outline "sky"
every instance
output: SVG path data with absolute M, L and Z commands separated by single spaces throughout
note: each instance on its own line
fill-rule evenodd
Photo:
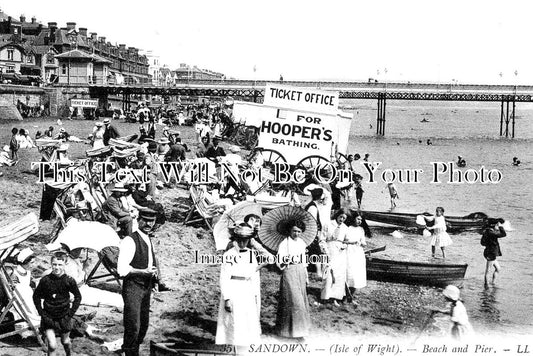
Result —
M 530 18 L 533 8 L 533 1 L 452 0 L 444 1 L 412 0 L 385 0 L 381 1 L 359 0 L 271 0 L 265 1 L 243 0 L 174 0 L 126 1 L 96 0 L 88 1 L 64 0 L 30 0 L 0 1 L 0 9 L 17 19 L 22 13 L 28 19 L 34 16 L 42 23 L 57 22 L 60 27 L 66 26 L 66 22 L 75 22 L 111 42 L 153 51 L 171 70 L 184 63 L 219 72 L 238 79 L 277 80 L 281 74 L 285 80 L 366 80 L 373 78 L 381 81 L 508 84 L 533 84 L 533 22 Z

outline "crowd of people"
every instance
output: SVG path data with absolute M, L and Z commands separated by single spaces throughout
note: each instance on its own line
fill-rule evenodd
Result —
M 287 221 L 283 229 L 284 238 L 275 250 L 267 248 L 257 239 L 262 217 L 251 214 L 230 229 L 231 241 L 223 252 L 225 259 L 236 262 L 221 265 L 220 282 L 221 295 L 216 335 L 216 344 L 248 345 L 261 337 L 260 313 L 261 309 L 260 269 L 264 267 L 259 256 L 275 256 L 276 266 L 281 275 L 276 325 L 279 336 L 301 340 L 310 335 L 311 325 L 307 287 L 310 275 L 321 281 L 320 302 L 337 307 L 344 302 L 357 306 L 357 291 L 367 286 L 365 246 L 372 234 L 360 210 L 363 196 L 362 177 L 355 173 L 355 164 L 362 156 L 349 154 L 342 167 L 352 172 L 355 178 L 347 183 L 324 184 L 317 181 L 311 182 L 303 190 L 307 203 L 301 206 L 294 187 L 290 204 L 300 206 L 317 221 L 317 233 L 309 244 L 301 238 L 309 227 L 299 220 Z M 92 169 L 95 162 L 113 162 L 116 166 L 111 171 L 121 168 L 147 169 L 150 181 L 143 184 L 115 182 L 102 199 L 101 211 L 97 211 L 98 204 L 85 196 L 80 200 L 76 193 L 67 206 L 72 211 L 85 212 L 95 210 L 96 214 L 77 215 L 78 218 L 94 219 L 113 226 L 122 240 L 117 259 L 117 273 L 123 278 L 122 295 L 124 302 L 124 340 L 122 348 L 126 355 L 138 355 L 149 324 L 150 296 L 154 287 L 160 291 L 170 290 L 165 285 L 152 240 L 157 228 L 166 222 L 165 210 L 158 200 L 159 190 L 172 185 L 161 183 L 160 162 L 185 162 L 189 152 L 198 159 L 207 159 L 216 167 L 225 162 L 235 169 L 244 166 L 260 168 L 264 162 L 259 149 L 244 160 L 237 146 L 228 147 L 229 154 L 220 144 L 224 125 L 220 108 L 191 111 L 197 136 L 194 142 L 182 143 L 180 131 L 171 130 L 169 125 L 162 125 L 161 134 L 157 135 L 158 119 L 146 105 L 140 104 L 136 114 L 140 133 L 128 141 L 138 140 L 134 149 L 116 146 L 121 134 L 109 118 L 97 121 L 89 137 L 92 147 L 88 168 Z M 42 279 L 34 294 L 35 304 L 42 318 L 41 327 L 47 339 L 50 354 L 56 351 L 55 332 L 60 333 L 65 352 L 70 355 L 70 320 L 80 303 L 79 291 L 64 271 L 64 258 L 57 254 L 52 257 L 52 275 Z M 225 181 L 202 187 L 211 204 L 224 210 L 237 203 L 253 189 L 227 176 Z M 486 269 L 484 283 L 488 283 L 491 267 L 493 282 L 502 268 L 495 259 L 501 255 L 498 239 L 505 236 L 502 220 L 492 221 L 484 231 L 481 243 L 485 247 Z M 451 314 L 454 324 L 452 335 L 462 336 L 471 328 L 457 288 L 450 286 L 442 292 L 452 308 L 434 311 Z M 434 222 L 426 228 L 432 231 L 431 249 L 434 258 L 438 247 L 445 259 L 445 247 L 451 244 L 442 207 L 438 207 L 434 216 L 425 216 L 424 220 Z M 13 129 L 8 149 L 0 154 L 1 164 L 16 164 L 18 149 L 36 145 L 24 129 Z M 49 219 L 51 207 L 60 192 L 44 187 L 41 219 Z M 62 127 L 56 136 L 52 126 L 42 134 L 38 131 L 36 138 L 68 140 L 72 137 Z M 392 210 L 399 196 L 396 186 L 392 183 L 387 185 Z M 306 264 L 312 254 L 328 257 L 312 265 Z M 71 304 L 65 297 L 70 292 L 76 297 Z M 368 152 L 361 161 L 369 162 Z M 182 125 L 186 119 L 179 118 L 177 123 Z M 11 157 L 4 157 L 9 150 Z

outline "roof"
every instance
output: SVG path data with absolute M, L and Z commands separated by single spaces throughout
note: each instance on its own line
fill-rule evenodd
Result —
M 37 54 L 45 54 L 49 52 L 51 50 L 57 53 L 57 52 L 52 45 L 34 45 L 33 48 L 34 53 Z
M 91 54 L 84 51 L 78 49 L 74 49 L 74 50 L 69 51 L 56 55 L 55 57 L 60 59 L 64 58 L 77 59 L 84 59 L 88 61 L 93 61 L 99 63 L 110 63 L 112 62 L 102 57 L 95 54 Z

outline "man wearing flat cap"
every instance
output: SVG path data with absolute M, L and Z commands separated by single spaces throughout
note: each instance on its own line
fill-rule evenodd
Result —
M 140 211 L 138 228 L 129 236 L 125 236 L 121 242 L 117 266 L 117 272 L 123 278 L 122 295 L 124 302 L 123 322 L 124 326 L 124 338 L 122 349 L 126 356 L 139 356 L 139 347 L 145 337 L 149 324 L 150 300 L 151 292 L 157 279 L 158 271 L 153 247 L 149 234 L 153 229 L 156 217 L 155 211 L 149 210 Z
M 205 154 L 205 157 L 209 159 L 215 163 L 218 164 L 219 157 L 227 156 L 223 148 L 219 146 L 220 138 L 219 136 L 214 136 L 212 141 L 212 145 L 208 147 L 208 148 Z

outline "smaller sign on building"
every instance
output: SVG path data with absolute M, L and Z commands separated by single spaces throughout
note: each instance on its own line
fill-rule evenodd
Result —
M 331 115 L 337 115 L 339 100 L 339 95 L 338 91 L 328 91 L 289 86 L 276 84 L 267 84 L 265 89 L 264 104 L 275 107 L 300 111 L 313 112 Z
M 90 108 L 95 108 L 95 110 L 98 106 L 98 100 L 96 99 L 71 99 L 71 107 Z

